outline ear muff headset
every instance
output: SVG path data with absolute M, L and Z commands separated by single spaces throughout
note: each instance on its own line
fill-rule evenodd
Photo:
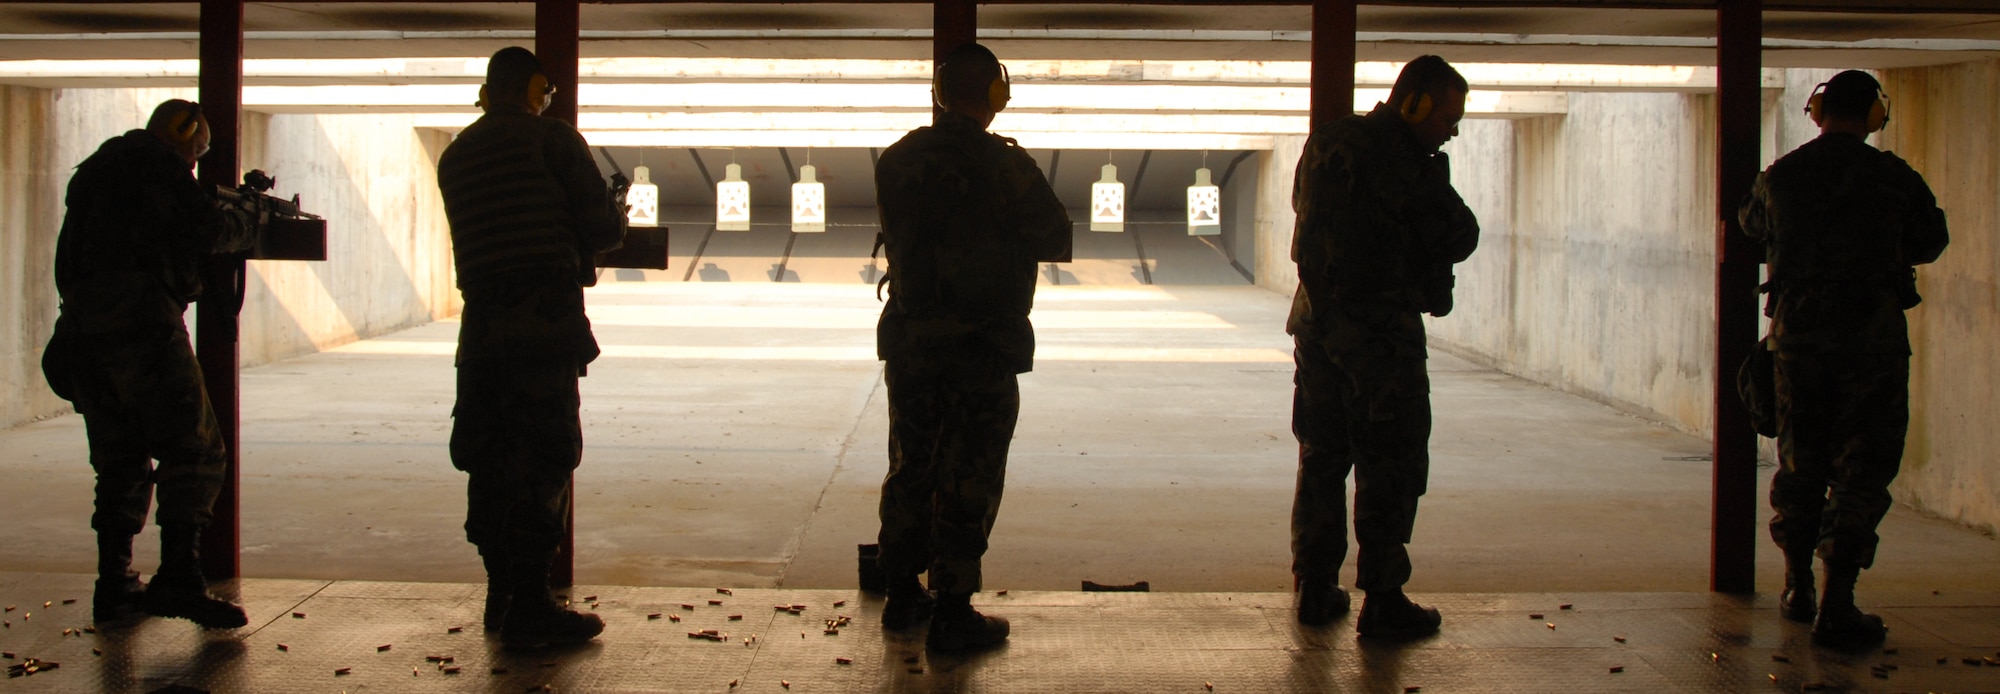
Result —
M 1876 94 L 1876 98 L 1870 106 L 1866 119 L 1866 126 L 1870 132 L 1880 131 L 1889 120 L 1890 98 L 1878 88 Z M 1807 102 L 1805 112 L 1816 125 L 1824 125 L 1825 113 L 1823 103 L 1824 93 L 1828 83 L 1820 83 L 1814 89 Z
M 1428 118 L 1434 107 L 1434 98 L 1429 94 L 1420 90 L 1405 97 L 1399 107 L 1399 114 L 1404 121 L 1411 124 L 1421 123 Z
M 201 123 L 201 106 L 196 103 L 190 102 L 187 106 L 175 114 L 168 124 L 168 135 L 177 143 L 186 143 L 192 140 L 199 131 Z
M 1000 64 L 1000 74 L 987 87 L 987 105 L 989 110 L 997 114 L 1003 110 L 1011 100 L 1010 76 L 1005 64 Z M 947 64 L 940 64 L 934 72 L 932 91 L 934 102 L 939 108 L 947 108 L 943 96 L 944 77 Z
M 545 75 L 537 73 L 531 77 L 528 83 L 524 88 L 524 103 L 533 104 L 539 97 L 551 97 L 558 90 L 553 86 L 549 84 Z M 478 108 L 486 108 L 488 99 L 486 85 L 481 85 L 478 94 L 478 99 L 473 105 Z

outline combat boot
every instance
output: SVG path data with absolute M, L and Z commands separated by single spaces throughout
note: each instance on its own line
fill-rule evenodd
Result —
M 1357 632 L 1360 637 L 1393 640 L 1406 640 L 1428 636 L 1437 632 L 1442 618 L 1436 609 L 1415 604 L 1400 590 L 1388 591 L 1372 591 L 1367 594 L 1356 625 Z
M 93 596 L 93 621 L 99 624 L 122 622 L 144 615 L 143 604 L 145 585 L 140 580 L 140 575 L 131 569 L 133 536 L 125 534 L 98 533 L 98 573 Z
M 942 652 L 959 652 L 992 648 L 1005 643 L 1010 631 L 1009 621 L 1000 617 L 983 615 L 970 606 L 970 595 L 941 594 L 938 598 L 926 641 L 928 648 Z
M 1783 618 L 1800 623 L 1813 623 L 1817 615 L 1817 601 L 1812 553 L 1810 549 L 1802 553 L 1786 550 L 1786 563 L 1785 586 L 1781 595 L 1780 613 Z
M 511 569 L 503 554 L 495 550 L 481 550 L 481 556 L 487 575 L 487 586 L 483 614 L 483 630 L 492 634 L 501 630 L 514 593 Z
M 146 613 L 158 617 L 187 619 L 204 628 L 214 629 L 243 627 L 247 624 L 247 616 L 241 607 L 231 602 L 213 597 L 200 570 L 197 549 L 200 527 L 190 525 L 162 525 L 162 560 L 160 570 L 145 590 L 143 606 Z
M 548 583 L 549 561 L 515 562 L 512 567 L 513 594 L 507 609 L 500 632 L 501 643 L 509 649 L 535 649 L 570 646 L 588 642 L 604 630 L 603 620 L 596 615 L 579 613 L 557 604 L 550 594 Z
M 915 575 L 904 575 L 888 580 L 889 585 L 881 619 L 883 628 L 889 630 L 901 630 L 911 628 L 931 617 L 937 600 L 924 587 Z
M 1860 569 L 1857 565 L 1828 562 L 1826 566 L 1826 582 L 1825 591 L 1812 634 L 1813 643 L 1820 646 L 1840 649 L 1863 648 L 1882 643 L 1888 629 L 1880 617 L 1860 611 L 1854 601 L 1854 589 Z
M 1322 626 L 1349 612 L 1351 604 L 1350 597 L 1345 590 L 1337 585 L 1337 579 L 1330 577 L 1300 577 L 1297 592 L 1296 618 L 1300 624 L 1310 626 Z

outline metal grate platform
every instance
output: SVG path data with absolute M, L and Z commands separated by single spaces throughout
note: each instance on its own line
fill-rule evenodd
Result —
M 970 657 L 926 653 L 920 631 L 885 634 L 879 627 L 880 600 L 843 590 L 670 588 L 584 587 L 572 592 L 574 604 L 605 617 L 608 630 L 593 644 L 563 651 L 520 653 L 501 650 L 480 629 L 483 587 L 476 585 L 251 579 L 231 584 L 251 613 L 251 628 L 207 633 L 181 621 L 156 620 L 89 631 L 89 575 L 0 573 L 0 605 L 11 605 L 0 640 L 12 666 L 30 658 L 60 663 L 60 668 L 0 681 L 0 692 L 149 692 L 173 686 L 221 692 L 842 692 L 1207 692 L 1457 692 L 1866 691 L 2000 692 L 2000 594 L 1867 596 L 1893 627 L 1885 647 L 1853 654 L 1811 648 L 1805 627 L 1778 619 L 1773 599 L 1697 594 L 1436 594 L 1417 597 L 1443 611 L 1446 627 L 1437 637 L 1402 645 L 1357 641 L 1349 617 L 1325 629 L 1301 628 L 1292 619 L 1290 594 L 985 592 L 974 604 L 1012 620 L 1015 636 L 1004 648 Z M 690 639 L 687 633 L 707 628 L 728 635 L 724 642 Z M 852 617 L 838 634 L 825 634 L 825 619 Z M 805 604 L 799 615 L 773 608 Z

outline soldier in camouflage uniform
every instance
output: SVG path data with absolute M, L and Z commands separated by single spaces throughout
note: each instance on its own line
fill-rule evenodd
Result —
M 1456 133 L 1469 85 L 1441 58 L 1426 55 L 1405 66 L 1386 102 L 1364 116 L 1348 116 L 1320 126 L 1310 137 L 1297 168 L 1293 204 L 1298 216 L 1292 252 L 1300 280 L 1286 329 L 1295 339 L 1294 433 L 1300 442 L 1300 464 L 1292 521 L 1293 568 L 1299 591 L 1297 617 L 1305 625 L 1324 625 L 1348 610 L 1348 596 L 1336 583 L 1346 552 L 1346 478 L 1355 477 L 1354 527 L 1359 546 L 1357 586 L 1368 593 L 1356 630 L 1365 637 L 1410 638 L 1435 632 L 1440 621 L 1436 610 L 1413 603 L 1401 592 L 1412 571 L 1405 545 L 1412 536 L 1418 499 L 1426 491 L 1431 420 L 1423 312 L 1443 317 L 1451 308 L 1452 264 L 1466 259 L 1478 245 L 1478 221 L 1451 186 L 1447 158 L 1438 148 Z
M 452 238 L 454 259 L 464 306 L 457 358 L 458 378 L 450 451 L 454 466 L 469 473 L 466 538 L 477 547 L 489 576 L 484 626 L 511 648 L 530 648 L 586 642 L 603 631 L 602 619 L 563 608 L 550 596 L 549 571 L 568 526 L 571 475 L 582 455 L 578 378 L 600 353 L 585 312 L 583 289 L 595 276 L 581 271 L 587 257 L 621 244 L 626 220 L 574 126 L 541 115 L 554 92 L 533 53 L 513 46 L 492 56 L 480 102 L 486 114 L 464 130 L 440 157 L 438 177 Z
M 1037 261 L 1067 257 L 1072 222 L 1030 155 L 1013 141 L 985 130 L 1007 99 L 1005 75 L 993 53 L 975 43 L 955 49 L 939 69 L 935 98 L 945 111 L 935 125 L 912 131 L 880 156 L 877 179 L 883 245 L 887 254 L 889 295 L 878 325 L 878 356 L 884 360 L 890 419 L 889 461 L 880 503 L 880 558 L 889 594 L 883 617 L 886 628 L 906 628 L 932 611 L 932 601 L 917 576 L 927 570 L 937 604 L 927 640 L 934 649 L 959 650 L 997 645 L 1007 636 L 1007 621 L 973 611 L 969 599 L 981 586 L 980 562 L 1000 504 L 1007 453 L 1020 405 L 1017 374 L 1031 370 L 1035 338 L 1028 318 L 1037 280 Z
M 64 304 L 45 357 L 45 375 L 56 392 L 72 402 L 83 417 L 97 484 L 92 526 L 97 532 L 100 557 L 93 609 L 99 622 L 118 621 L 140 609 L 157 616 L 185 618 L 212 629 L 245 625 L 242 608 L 208 594 L 196 550 L 227 471 L 226 450 L 185 325 L 185 308 L 204 294 L 198 265 L 205 256 L 249 249 L 262 222 L 260 213 L 219 206 L 189 172 L 209 147 L 209 129 L 198 104 L 172 99 L 155 108 L 147 127 L 108 140 L 79 166 L 69 186 L 55 260 L 55 280 Z M 133 537 L 142 530 L 154 489 L 158 488 L 162 562 L 150 586 L 142 585 L 131 568 Z M 213 310 L 232 310 L 227 286 Z
M 1887 631 L 1880 619 L 1855 607 L 1853 590 L 1860 570 L 1872 565 L 1878 540 L 1875 529 L 1892 504 L 1887 487 L 1899 471 L 1908 423 L 1909 342 L 1904 311 L 1917 304 L 1914 265 L 1936 261 L 1949 241 L 1944 217 L 1925 181 L 1900 158 L 1867 145 L 1865 138 L 1886 123 L 1888 102 L 1876 80 L 1865 72 L 1847 70 L 1820 87 L 1807 111 L 1822 128 L 1821 136 L 1779 159 L 1759 177 L 1739 216 L 1745 233 L 1765 244 L 1769 266 L 1771 332 L 1766 344 L 1774 353 L 1780 463 L 1769 496 L 1775 513 L 1769 529 L 1786 558 L 1787 574 L 1780 614 L 1796 621 L 1815 622 L 1813 640 L 1829 647 L 1879 643 Z M 1815 606 L 1814 552 L 1827 569 L 1824 596 Z

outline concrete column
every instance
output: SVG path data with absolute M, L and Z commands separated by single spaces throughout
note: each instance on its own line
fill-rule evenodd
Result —
M 1714 383 L 1713 495 L 1711 553 L 1711 591 L 1742 594 L 1753 593 L 1757 535 L 1756 463 L 1757 439 L 1735 387 L 1735 373 L 1758 337 L 1757 285 L 1760 248 L 1744 235 L 1737 221 L 1737 208 L 1749 191 L 1759 170 L 1761 123 L 1761 0 L 1721 0 L 1718 9 L 1718 102 L 1716 332 Z
M 535 53 L 550 84 L 558 88 L 543 115 L 576 124 L 578 111 L 578 90 L 580 47 L 580 6 L 578 0 L 544 0 L 536 3 Z M 550 569 L 550 584 L 556 587 L 566 587 L 574 584 L 574 511 L 575 507 L 574 478 L 572 474 L 565 535 Z
M 1314 0 L 1312 12 L 1310 123 L 1315 130 L 1323 124 L 1353 113 L 1354 103 L 1357 19 L 1356 0 Z
M 240 533 L 239 492 L 240 470 L 239 318 L 246 267 L 244 254 L 209 256 L 202 268 L 203 293 L 196 319 L 197 353 L 207 390 L 226 445 L 227 467 L 220 493 L 212 509 L 213 519 L 202 535 L 202 570 L 211 581 L 240 577 Z M 243 78 L 242 58 L 244 41 L 242 0 L 202 0 L 200 7 L 198 97 L 211 130 L 211 148 L 199 163 L 198 177 L 203 185 L 235 186 L 239 173 L 241 99 Z
M 934 74 L 938 66 L 942 65 L 949 53 L 959 45 L 976 41 L 977 7 L 975 0 L 934 0 L 933 44 Z M 934 120 L 943 113 L 943 109 L 933 104 Z

